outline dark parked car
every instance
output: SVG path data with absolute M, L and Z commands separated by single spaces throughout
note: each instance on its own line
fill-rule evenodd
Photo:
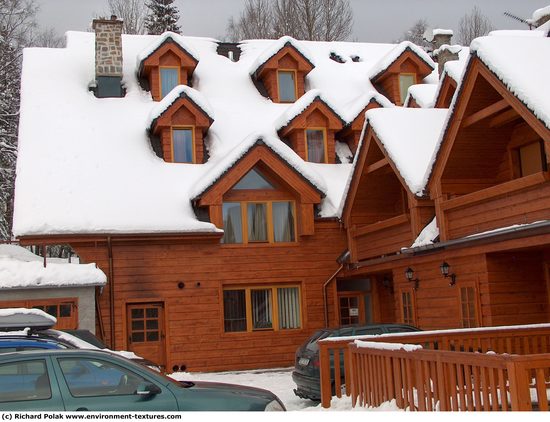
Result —
M 98 350 L 67 349 L 63 350 L 47 350 L 6 353 L 0 355 L 0 410 L 5 411 L 171 411 L 188 411 L 193 410 L 212 411 L 216 410 L 231 411 L 254 411 L 285 410 L 284 406 L 277 396 L 266 390 L 236 385 L 201 382 L 179 382 L 122 357 Z
M 378 324 L 374 325 L 352 326 L 330 329 L 322 329 L 316 332 L 297 349 L 295 357 L 295 369 L 292 374 L 293 380 L 298 387 L 293 391 L 298 397 L 310 399 L 315 401 L 320 400 L 321 395 L 320 390 L 320 375 L 319 350 L 318 341 L 330 337 L 337 337 L 367 335 L 378 335 L 382 334 L 421 331 L 417 328 L 412 326 L 399 324 Z M 331 370 L 334 365 L 332 357 L 331 358 Z M 340 374 L 344 374 L 344 369 L 342 365 Z

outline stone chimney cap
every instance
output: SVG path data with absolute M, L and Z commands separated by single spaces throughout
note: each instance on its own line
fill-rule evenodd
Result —
M 110 19 L 104 18 L 98 18 L 93 20 L 92 23 L 92 28 L 95 29 L 97 24 L 103 24 L 118 25 L 122 26 L 123 24 L 123 20 L 118 18 L 116 15 L 111 15 Z

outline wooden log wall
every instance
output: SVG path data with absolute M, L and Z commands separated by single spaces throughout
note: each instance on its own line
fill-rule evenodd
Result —
M 299 242 L 293 245 L 255 245 L 251 246 L 190 243 L 163 241 L 113 242 L 113 266 L 115 297 L 115 348 L 129 350 L 128 335 L 126 324 L 126 304 L 130 302 L 163 302 L 165 307 L 167 364 L 168 371 L 175 365 L 183 366 L 190 371 L 212 371 L 289 366 L 293 364 L 296 348 L 317 329 L 324 327 L 323 285 L 337 269 L 336 257 L 345 249 L 345 236 L 337 221 L 317 221 L 315 235 L 301 237 Z M 302 305 L 302 328 L 292 330 L 225 333 L 223 321 L 223 287 L 273 285 L 278 283 L 292 283 L 300 286 Z M 109 274 L 107 249 L 106 245 L 74 244 L 79 256 L 86 262 L 96 262 L 105 273 Z M 100 297 L 102 317 L 108 338 L 110 333 L 109 318 L 109 285 Z M 335 310 L 330 308 L 330 324 L 337 325 Z M 335 302 L 333 291 L 329 289 L 329 306 Z M 186 283 L 184 288 L 178 288 L 178 282 Z

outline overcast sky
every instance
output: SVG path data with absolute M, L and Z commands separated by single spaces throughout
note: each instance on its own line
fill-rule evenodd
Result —
M 527 29 L 526 26 L 503 15 L 506 11 L 523 18 L 530 18 L 534 10 L 550 5 L 550 0 L 350 0 L 354 15 L 354 29 L 350 40 L 366 42 L 393 42 L 398 38 L 419 19 L 426 19 L 432 28 L 452 29 L 457 33 L 459 19 L 477 5 L 497 29 Z M 179 9 L 181 18 L 180 22 L 184 35 L 223 38 L 229 17 L 238 16 L 246 0 L 176 0 L 175 3 Z M 61 36 L 68 30 L 87 30 L 94 16 L 108 15 L 107 0 L 36 0 L 40 4 L 39 23 L 44 28 L 53 27 Z

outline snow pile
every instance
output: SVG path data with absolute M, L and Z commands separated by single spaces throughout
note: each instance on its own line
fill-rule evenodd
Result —
M 437 219 L 434 217 L 430 223 L 423 229 L 415 241 L 411 246 L 411 248 L 419 247 L 428 245 L 433 244 L 435 240 L 439 235 L 439 229 L 437 225 Z
M 534 11 L 532 17 L 532 18 L 527 21 L 533 24 L 535 23 L 542 18 L 548 15 L 550 15 L 550 5 L 542 8 L 540 8 Z
M 12 245 L 3 245 L 3 247 L 0 251 L 0 289 L 55 287 L 88 286 L 98 286 L 106 284 L 106 277 L 104 273 L 93 264 L 48 263 L 45 268 L 43 264 L 43 258 L 37 256 L 29 252 L 24 248 Z M 9 246 L 11 246 L 9 254 L 7 251 Z M 38 259 L 33 259 L 32 255 Z
M 525 37 L 517 36 L 488 36 L 475 39 L 471 44 L 470 48 L 489 69 L 500 79 L 509 90 L 533 112 L 546 126 L 550 129 L 550 86 L 548 82 L 547 73 L 540 70 L 550 68 L 550 43 L 547 37 L 529 37 L 527 42 Z
M 432 52 L 433 55 L 436 56 L 445 51 L 447 51 L 452 54 L 457 54 L 461 51 L 463 47 L 460 45 L 453 45 L 443 44 L 437 49 Z
M 454 30 L 437 28 L 433 30 L 433 35 L 449 35 L 451 36 L 455 33 L 452 31 Z
M 371 109 L 366 114 L 368 123 L 382 144 L 388 156 L 392 160 L 400 174 L 412 193 L 419 196 L 423 195 L 427 184 L 430 168 L 430 160 L 438 143 L 442 128 L 448 113 L 448 109 L 411 109 L 395 107 L 390 109 Z
M 54 324 L 58 321 L 56 318 L 39 309 L 17 308 L 4 308 L 0 310 L 0 318 L 13 316 L 18 315 L 25 315 L 30 317 L 30 319 L 33 319 L 33 316 L 38 318 L 40 320 L 44 319 L 48 320 Z

